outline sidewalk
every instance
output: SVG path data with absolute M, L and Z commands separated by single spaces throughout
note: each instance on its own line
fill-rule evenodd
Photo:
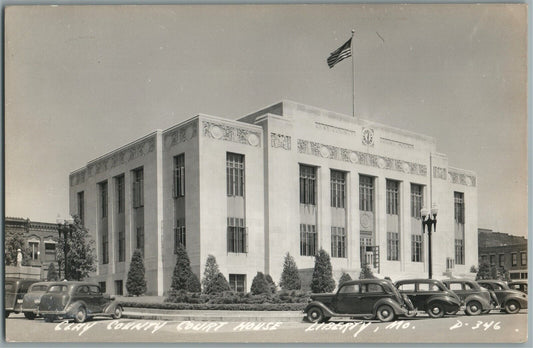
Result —
M 301 322 L 304 317 L 303 312 L 297 311 L 239 311 L 217 310 L 173 310 L 163 309 L 145 308 L 125 307 L 123 313 L 123 318 L 158 320 L 187 321 L 211 321 L 234 322 Z

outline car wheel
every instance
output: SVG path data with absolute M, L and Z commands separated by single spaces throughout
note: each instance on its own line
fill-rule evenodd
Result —
M 520 305 L 517 301 L 513 300 L 510 300 L 506 302 L 505 307 L 505 312 L 507 312 L 509 314 L 515 314 L 519 312 L 520 310 Z
M 82 323 L 87 319 L 87 315 L 86 310 L 84 307 L 80 306 L 77 310 L 75 315 L 74 317 L 74 321 L 77 323 Z
M 377 310 L 376 315 L 379 320 L 383 322 L 388 322 L 393 320 L 395 316 L 395 314 L 392 308 L 388 305 L 381 305 Z
M 325 319 L 323 313 L 321 309 L 317 307 L 311 307 L 307 312 L 307 320 L 312 323 L 321 322 Z
M 122 308 L 120 305 L 117 305 L 114 310 L 112 315 L 113 319 L 120 319 L 122 316 L 123 309 Z
M 26 312 L 25 311 L 24 316 L 27 318 L 25 319 L 34 320 L 36 316 L 34 313 L 30 312 Z
M 431 304 L 430 305 L 427 311 L 428 315 L 433 318 L 441 318 L 443 317 L 445 312 L 444 309 L 443 305 L 440 303 L 436 302 Z
M 470 316 L 479 315 L 480 315 L 482 311 L 482 307 L 480 303 L 477 301 L 471 301 L 466 304 L 465 313 Z

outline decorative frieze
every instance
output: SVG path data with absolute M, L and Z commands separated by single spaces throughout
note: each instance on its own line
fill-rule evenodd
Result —
M 271 133 L 271 147 L 276 148 L 280 148 L 291 151 L 291 138 L 290 136 L 282 135 L 284 134 Z
M 315 127 L 318 129 L 325 130 L 330 132 L 352 136 L 356 136 L 356 132 L 352 130 L 335 126 L 328 125 L 323 123 L 315 122 Z
M 90 177 L 124 164 L 130 161 L 143 156 L 154 151 L 155 149 L 155 136 L 154 136 L 132 145 L 119 151 L 113 153 L 92 163 L 87 166 L 87 175 Z
M 195 121 L 191 122 L 173 130 L 169 132 L 164 135 L 164 144 L 167 149 L 172 147 L 180 143 L 188 141 L 197 136 L 198 132 L 198 123 L 195 119 Z
M 395 140 L 382 137 L 380 137 L 380 142 L 399 147 L 409 149 L 414 149 L 414 145 L 408 143 L 402 142 Z
M 386 157 L 352 150 L 329 145 L 322 144 L 306 140 L 298 139 L 297 142 L 298 152 L 315 156 L 348 162 L 375 167 L 383 169 L 393 170 L 410 174 L 425 176 L 427 176 L 427 166 L 425 165 Z
M 443 168 L 434 166 L 433 169 L 433 176 L 434 178 L 438 178 L 444 180 L 448 179 L 447 178 L 447 172 L 446 168 Z
M 70 175 L 69 179 L 71 188 L 73 186 L 75 186 L 84 183 L 85 183 L 86 172 L 84 168 L 83 170 L 78 171 Z
M 472 175 L 468 175 L 468 174 L 451 171 L 448 171 L 448 175 L 449 181 L 455 184 L 460 184 L 462 185 L 475 187 L 476 185 L 476 177 Z
M 203 133 L 205 137 L 221 140 L 229 141 L 247 145 L 250 145 L 254 147 L 260 147 L 260 133 L 245 129 L 221 123 L 217 123 L 209 121 L 202 121 Z

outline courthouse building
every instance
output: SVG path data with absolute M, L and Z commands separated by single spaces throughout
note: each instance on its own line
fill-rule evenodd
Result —
M 159 130 L 89 162 L 86 166 L 70 173 L 70 213 L 80 215 L 97 243 L 98 266 L 92 278 L 106 286 L 107 291 L 121 294 L 124 290 L 132 252 L 138 247 L 143 252 L 149 294 L 161 295 L 169 289 L 176 260 L 175 251 L 180 242 L 186 247 L 194 272 L 201 277 L 209 253 L 216 257 L 220 269 L 235 290 L 248 290 L 258 270 L 279 281 L 286 252 L 294 257 L 303 279 L 307 279 L 314 265 L 314 255 L 321 247 L 330 254 L 336 281 L 344 270 L 356 278 L 364 262 L 370 264 L 378 278 L 388 276 L 394 280 L 409 277 L 427 277 L 428 267 L 427 234 L 422 234 L 420 208 L 436 205 L 439 209 L 437 230 L 432 235 L 432 258 L 434 278 L 467 274 L 471 266 L 478 263 L 476 175 L 471 171 L 450 167 L 447 155 L 437 153 L 436 140 L 431 137 L 289 101 L 283 101 L 236 120 L 200 114 L 166 130 Z

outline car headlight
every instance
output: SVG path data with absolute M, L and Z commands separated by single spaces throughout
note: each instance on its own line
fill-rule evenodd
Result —
M 40 299 L 35 299 L 34 302 L 36 304 L 40 304 Z
M 17 299 L 17 303 L 19 303 L 19 304 L 23 303 L 23 300 L 21 299 Z

